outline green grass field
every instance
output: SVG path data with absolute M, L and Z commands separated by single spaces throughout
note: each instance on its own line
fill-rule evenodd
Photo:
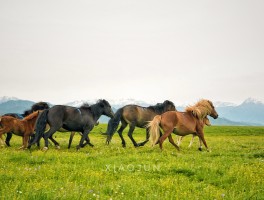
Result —
M 191 149 L 187 147 L 192 136 L 184 138 L 179 153 L 167 140 L 164 144 L 164 150 L 161 151 L 157 144 L 153 149 L 148 142 L 144 147 L 134 148 L 125 131 L 124 136 L 128 146 L 122 149 L 120 137 L 116 133 L 110 145 L 105 145 L 105 137 L 100 134 L 101 128 L 104 132 L 107 126 L 103 124 L 94 128 L 90 135 L 91 142 L 95 145 L 94 149 L 88 146 L 77 152 L 75 148 L 81 137 L 76 133 L 71 150 L 67 149 L 69 133 L 55 133 L 56 139 L 61 145 L 60 151 L 51 146 L 47 152 L 43 152 L 34 146 L 31 152 L 18 150 L 22 143 L 21 137 L 13 136 L 10 148 L 5 147 L 0 149 L 0 199 L 264 199 L 264 127 L 225 127 L 213 126 L 205 128 L 205 137 L 211 152 L 197 150 L 198 144 L 197 137 Z M 145 137 L 145 129 L 135 129 L 134 136 L 137 141 L 143 141 Z

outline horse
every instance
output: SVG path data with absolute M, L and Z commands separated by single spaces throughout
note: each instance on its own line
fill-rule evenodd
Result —
M 79 108 L 68 106 L 60 105 L 56 105 L 48 109 L 43 111 L 40 115 L 37 121 L 35 126 L 36 136 L 32 142 L 30 143 L 29 148 L 33 144 L 37 142 L 44 136 L 45 144 L 44 151 L 48 150 L 48 138 L 51 138 L 53 134 L 61 128 L 70 131 L 82 132 L 82 136 L 78 146 L 77 145 L 77 150 L 85 146 L 87 144 L 83 144 L 84 140 L 87 140 L 87 143 L 91 143 L 90 142 L 88 135 L 93 128 L 97 121 L 101 115 L 105 115 L 111 118 L 115 115 L 114 114 L 108 101 L 104 100 L 98 100 L 97 103 L 90 106 L 83 106 Z M 45 130 L 47 124 L 51 127 L 46 133 Z M 54 145 L 59 146 L 59 144 L 56 140 Z
M 33 104 L 30 109 L 26 110 L 23 114 L 15 113 L 7 113 L 2 116 L 10 116 L 18 119 L 22 119 L 32 113 L 36 111 L 41 110 L 48 109 L 49 107 L 48 103 L 44 102 L 38 102 L 34 104 Z M 12 132 L 10 132 L 6 133 L 7 137 L 6 135 L 6 139 L 5 141 L 6 145 L 10 147 L 10 141 L 12 137 Z
M 202 99 L 192 106 L 188 106 L 185 110 L 185 112 L 169 111 L 160 115 L 155 116 L 153 120 L 149 122 L 147 126 L 150 130 L 150 139 L 152 146 L 158 143 L 161 150 L 163 148 L 162 145 L 164 141 L 168 136 L 169 142 L 179 150 L 179 146 L 175 144 L 173 139 L 170 133 L 174 133 L 177 135 L 184 136 L 189 134 L 193 134 L 197 135 L 207 149 L 209 151 L 206 141 L 205 141 L 203 129 L 204 125 L 204 119 L 209 115 L 215 119 L 219 117 L 212 102 L 206 99 Z M 160 127 L 164 133 L 161 137 L 160 132 Z
M 135 141 L 132 135 L 135 128 L 136 127 L 143 128 L 147 125 L 148 121 L 151 121 L 156 115 L 161 114 L 168 111 L 175 111 L 176 109 L 172 101 L 167 100 L 162 103 L 159 103 L 155 105 L 147 107 L 143 107 L 136 105 L 127 105 L 117 110 L 113 118 L 109 120 L 106 135 L 107 133 L 107 144 L 109 144 L 111 140 L 113 135 L 116 131 L 118 127 L 120 120 L 121 122 L 121 126 L 118 131 L 117 131 L 122 141 L 122 146 L 125 147 L 126 143 L 123 137 L 122 133 L 125 128 L 129 123 L 129 128 L 128 135 L 132 142 L 135 147 L 143 146 L 148 142 L 149 136 L 149 131 L 147 127 L 146 132 L 146 139 L 144 142 L 138 143 Z
M 0 141 L 1 145 L 4 145 L 4 140 L 3 142 L 2 135 L 5 133 L 13 133 L 19 136 L 22 136 L 23 140 L 22 141 L 22 145 L 19 149 L 23 149 L 27 148 L 28 144 L 29 138 L 34 132 L 35 123 L 39 114 L 39 111 L 36 111 L 21 120 L 11 116 L 2 116 L 0 119 L 0 126 L 1 124 L 0 133 Z
M 211 124 L 208 118 L 206 116 L 203 120 L 204 125 L 211 126 Z M 179 147 L 182 141 L 182 139 L 186 136 L 178 136 L 177 140 L 177 144 Z M 194 141 L 194 137 L 197 135 L 193 134 L 192 137 L 192 138 L 188 147 L 191 147 Z M 202 151 L 202 142 L 199 138 L 199 145 L 198 150 Z

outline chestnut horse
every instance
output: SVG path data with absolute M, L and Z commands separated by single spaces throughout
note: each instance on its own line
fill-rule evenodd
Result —
M 30 107 L 32 108 L 23 112 L 25 113 L 21 114 L 15 113 L 9 113 L 2 115 L 5 116 L 10 116 L 14 117 L 18 119 L 22 119 L 35 111 L 42 110 L 50 108 L 49 107 L 48 103 L 44 102 L 39 102 L 34 104 Z M 12 133 L 10 132 L 5 134 L 8 136 L 6 136 L 6 140 L 5 142 L 7 146 L 10 146 L 10 141 L 12 137 Z
M 216 119 L 218 115 L 211 101 L 202 99 L 203 100 L 198 101 L 194 106 L 190 106 L 185 109 L 185 112 L 169 111 L 160 115 L 155 116 L 153 120 L 149 122 L 147 126 L 150 130 L 150 140 L 152 145 L 159 143 L 160 148 L 162 149 L 162 145 L 164 141 L 168 136 L 169 142 L 173 145 L 179 150 L 179 146 L 175 144 L 173 139 L 170 133 L 174 133 L 177 135 L 184 136 L 190 134 L 194 134 L 198 136 L 202 141 L 204 145 L 208 151 L 208 147 L 204 138 L 204 134 L 203 130 L 204 124 L 204 120 L 208 115 Z M 160 128 L 163 130 L 164 134 L 160 137 Z
M 37 119 L 39 112 L 40 111 L 36 111 L 21 120 L 14 117 L 8 116 L 2 116 L 0 119 L 0 126 L 1 124 L 0 133 L 0 141 L 1 145 L 4 145 L 4 142 L 2 136 L 5 133 L 14 133 L 15 135 L 22 136 L 22 147 L 19 148 L 22 149 L 27 148 L 29 139 L 30 136 L 33 135 L 34 131 L 35 123 Z
M 204 123 L 204 125 L 211 126 L 211 124 L 208 118 L 206 116 L 203 121 Z M 180 146 L 182 139 L 186 136 L 178 136 L 177 141 L 177 145 Z M 193 133 L 192 138 L 188 147 L 191 147 L 194 141 L 194 136 L 195 138 L 196 134 L 194 134 Z M 202 150 L 202 142 L 199 138 L 199 146 L 198 148 L 201 152 Z

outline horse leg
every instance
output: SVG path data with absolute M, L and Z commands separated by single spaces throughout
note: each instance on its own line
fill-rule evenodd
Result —
M 53 143 L 55 145 L 56 149 L 60 149 L 60 145 L 59 144 L 53 137 L 53 136 L 52 134 L 49 138 Z
M 173 139 L 171 133 L 168 137 L 170 143 L 179 151 L 180 150 L 178 145 L 176 144 L 175 143 Z
M 149 128 L 147 128 L 146 131 L 146 140 L 145 141 L 138 144 L 140 146 L 144 146 L 149 140 L 150 135 L 149 132 Z
M 177 144 L 179 147 L 181 143 L 184 136 L 178 136 L 177 143 Z
M 85 138 L 86 143 L 84 143 L 84 146 L 88 145 L 87 144 L 92 147 L 94 147 L 94 145 L 90 143 L 90 140 L 88 134 L 86 140 Z
M 19 149 L 23 149 L 22 150 L 27 148 L 28 145 L 29 135 L 25 133 L 24 134 L 23 138 L 22 136 L 23 144 Z
M 5 146 L 5 143 L 2 136 L 4 133 L 8 132 L 5 128 L 1 128 L 3 129 L 0 129 L 0 146 L 3 147 Z
M 202 151 L 202 142 L 200 138 L 199 139 L 199 145 L 198 150 L 201 151 Z
M 198 135 L 200 139 L 203 143 L 207 150 L 208 152 L 209 150 L 209 149 L 205 140 L 203 131 L 199 131 L 198 133 L 197 131 L 197 135 Z M 200 150 L 200 149 L 199 148 L 199 150 Z
M 8 147 L 12 146 L 10 145 L 10 141 L 12 137 L 12 132 L 8 132 L 6 138 L 5 142 Z
M 71 132 L 71 134 L 69 140 L 68 149 L 70 149 L 73 138 L 75 134 L 75 132 Z
M 132 136 L 133 132 L 135 128 L 135 125 L 133 124 L 131 124 L 129 130 L 128 135 L 135 147 L 138 147 L 139 146 L 136 142 Z
M 86 145 L 83 144 L 84 140 L 86 140 L 88 137 L 89 139 L 88 135 L 91 130 L 92 130 L 93 126 L 89 127 L 88 127 L 83 131 L 81 139 L 79 143 L 79 145 L 77 145 L 76 149 L 79 150 L 79 149 L 84 147 Z
M 126 147 L 126 143 L 123 137 L 122 133 L 125 128 L 126 128 L 127 124 L 125 121 L 121 120 L 121 126 L 117 132 L 118 132 L 119 136 L 121 139 L 122 143 L 122 147 Z
M 50 137 L 50 140 L 54 142 L 55 146 L 56 144 L 59 145 L 57 141 L 54 140 L 52 136 L 61 126 L 56 127 L 54 126 L 50 126 L 50 127 L 49 131 L 43 134 L 43 137 L 45 141 L 45 147 L 44 145 L 43 151 L 49 150 L 48 149 L 48 142 L 49 144 L 48 140 Z
M 192 138 L 188 147 L 190 148 L 192 145 L 193 144 L 195 135 L 193 133 Z
M 166 138 L 170 136 L 173 130 L 168 130 L 164 131 L 164 134 L 160 137 L 158 142 L 159 142 L 160 149 L 162 150 L 163 149 L 162 145 Z

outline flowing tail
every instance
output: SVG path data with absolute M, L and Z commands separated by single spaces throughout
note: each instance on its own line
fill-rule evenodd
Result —
M 45 110 L 39 114 L 35 127 L 36 134 L 33 141 L 30 144 L 30 146 L 35 143 L 39 142 L 45 131 L 47 121 L 47 117 L 49 110 L 47 109 Z
M 113 135 L 116 131 L 117 129 L 122 116 L 123 110 L 122 108 L 119 109 L 115 112 L 117 113 L 115 113 L 113 118 L 109 120 L 106 134 L 108 136 L 107 139 L 107 144 L 108 142 L 108 145 L 111 140 Z
M 161 115 L 156 115 L 153 119 L 153 120 L 148 123 L 147 128 L 149 128 L 150 137 L 149 139 L 152 146 L 154 146 L 158 141 L 160 137 L 160 127 Z

